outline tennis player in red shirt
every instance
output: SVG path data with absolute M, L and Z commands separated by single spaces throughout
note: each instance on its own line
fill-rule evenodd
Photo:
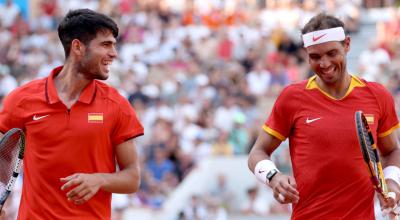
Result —
M 340 219 L 359 220 L 374 220 L 374 190 L 364 163 L 358 141 L 354 121 L 354 112 L 360 109 L 369 116 L 369 123 L 374 135 L 384 162 L 384 171 L 389 190 L 397 194 L 395 201 L 385 201 L 380 198 L 382 208 L 390 210 L 400 198 L 400 152 L 396 134 L 399 123 L 397 118 L 393 99 L 388 91 L 380 84 L 366 81 L 348 73 L 346 66 L 346 56 L 350 49 L 350 37 L 345 35 L 343 22 L 336 18 L 325 14 L 319 14 L 311 19 L 302 30 L 304 46 L 308 56 L 309 63 L 315 75 L 309 79 L 302 82 L 290 85 L 283 90 L 275 103 L 271 113 L 249 155 L 248 164 L 258 179 L 272 188 L 276 200 L 283 204 L 292 202 L 293 210 L 291 220 L 336 220 Z M 270 154 L 288 137 L 294 177 L 279 172 L 275 165 L 270 159 Z
M 66 60 L 64 65 L 54 69 L 47 78 L 36 80 L 16 89 L 5 98 L 4 106 L 0 113 L 0 132 L 4 133 L 14 127 L 22 128 L 26 134 L 26 148 L 24 162 L 24 172 L 22 196 L 18 216 L 20 220 L 32 219 L 36 220 L 61 219 L 79 220 L 98 219 L 111 219 L 111 193 L 135 193 L 138 189 L 140 180 L 138 159 L 133 139 L 143 134 L 143 128 L 130 104 L 114 89 L 99 81 L 108 78 L 111 64 L 117 56 L 116 43 L 118 28 L 115 22 L 105 15 L 86 9 L 69 11 L 58 27 L 58 34 L 65 51 Z

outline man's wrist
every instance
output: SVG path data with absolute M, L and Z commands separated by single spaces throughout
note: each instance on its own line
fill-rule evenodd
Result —
M 396 166 L 388 166 L 383 169 L 385 179 L 390 179 L 397 183 L 400 187 L 400 168 Z
M 278 173 L 280 172 L 276 169 L 275 169 L 271 170 L 271 171 L 267 173 L 266 178 L 267 178 L 267 182 L 268 184 L 272 181 L 273 177 L 275 177 L 277 173 Z
M 267 160 L 262 160 L 257 163 L 255 168 L 254 173 L 258 180 L 265 184 L 269 184 L 269 179 L 273 179 L 271 178 L 276 175 L 277 171 L 278 173 L 279 171 L 274 163 L 270 160 L 269 160 L 265 159 Z

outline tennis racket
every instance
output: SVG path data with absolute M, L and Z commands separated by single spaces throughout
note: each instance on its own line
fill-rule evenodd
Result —
M 22 130 L 17 128 L 13 128 L 4 134 L 4 135 L 0 141 L 0 211 L 1 211 L 6 200 L 9 195 L 20 172 L 20 167 L 21 167 L 24 154 L 25 144 L 25 136 Z
M 369 126 L 366 118 L 362 111 L 356 111 L 355 116 L 355 122 L 356 126 L 357 134 L 363 157 L 368 169 L 370 176 L 372 182 L 375 189 L 378 193 L 382 195 L 385 200 L 391 199 L 395 199 L 395 193 L 388 191 L 385 179 L 383 173 L 382 166 L 379 157 L 376 144 L 373 137 L 372 132 Z M 396 213 L 400 212 L 400 207 L 395 207 L 392 211 Z

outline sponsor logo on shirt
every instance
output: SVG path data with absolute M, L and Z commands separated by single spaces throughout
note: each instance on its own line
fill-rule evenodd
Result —
M 34 115 L 33 118 L 34 121 L 36 121 L 40 120 L 49 116 L 50 115 L 46 115 L 40 116 Z
M 309 124 L 318 120 L 323 119 L 321 117 L 315 118 L 311 118 L 307 117 L 306 122 L 308 124 Z

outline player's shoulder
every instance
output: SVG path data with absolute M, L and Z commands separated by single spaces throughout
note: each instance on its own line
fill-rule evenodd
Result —
M 117 104 L 119 104 L 123 103 L 127 101 L 125 97 L 124 97 L 119 93 L 117 89 L 103 82 L 97 80 L 95 81 L 97 89 L 97 90 L 102 98 L 106 99 L 113 102 Z
M 381 96 L 379 95 L 390 95 L 390 93 L 385 86 L 380 83 L 376 82 L 368 81 L 364 79 L 360 79 L 366 86 L 370 91 L 379 97 Z
M 9 94 L 8 93 L 7 98 L 11 99 L 15 102 L 22 101 L 26 99 L 33 98 L 38 95 L 43 95 L 45 92 L 46 82 L 46 78 L 40 78 L 42 79 L 37 79 L 29 82 L 20 86 L 15 89 Z
M 307 85 L 309 80 L 304 80 L 302 81 L 293 83 L 285 87 L 281 92 L 280 96 L 289 97 L 295 97 L 302 96 L 303 94 L 306 90 Z
M 111 107 L 115 110 L 123 113 L 127 115 L 131 115 L 131 113 L 133 110 L 133 108 L 127 99 L 118 92 L 118 90 L 111 86 L 110 86 L 103 82 L 96 80 L 96 84 L 97 90 L 100 94 L 99 94 L 107 103 L 113 105 L 107 107 Z

